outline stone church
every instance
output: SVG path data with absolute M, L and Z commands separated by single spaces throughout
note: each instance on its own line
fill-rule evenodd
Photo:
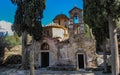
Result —
M 42 39 L 36 42 L 35 53 L 35 66 L 43 67 L 47 68 L 48 67 L 53 67 L 58 66 L 58 67 L 63 65 L 64 66 L 71 66 L 75 68 L 76 69 L 82 69 L 94 67 L 96 66 L 96 54 L 95 43 L 95 39 L 91 37 L 92 38 L 87 38 L 85 35 L 85 28 L 83 18 L 83 10 L 78 8 L 79 7 L 75 7 L 69 11 L 70 18 L 69 16 L 68 18 L 67 16 L 63 14 L 59 14 L 53 19 L 53 23 L 46 25 L 43 30 L 44 30 L 43 33 L 44 33 Z

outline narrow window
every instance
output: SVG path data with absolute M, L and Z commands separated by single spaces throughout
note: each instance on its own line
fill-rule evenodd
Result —
M 49 30 L 47 30 L 46 33 L 47 36 L 51 35 L 49 34 Z
M 60 26 L 60 20 L 59 18 L 58 23 Z

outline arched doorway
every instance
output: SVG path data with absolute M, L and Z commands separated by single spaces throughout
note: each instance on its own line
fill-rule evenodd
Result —
M 41 67 L 48 67 L 49 65 L 49 45 L 47 43 L 43 43 L 41 46 L 41 51 L 42 49 L 41 56 Z

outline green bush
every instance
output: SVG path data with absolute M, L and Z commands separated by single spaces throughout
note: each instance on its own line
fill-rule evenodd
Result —
M 6 36 L 5 39 L 9 45 L 9 47 L 11 47 L 17 45 L 21 45 L 22 41 L 21 43 L 21 38 L 19 38 L 21 37 L 17 38 L 13 36 Z
M 22 60 L 22 56 L 20 55 L 12 55 L 12 54 L 8 56 L 4 64 L 21 64 Z

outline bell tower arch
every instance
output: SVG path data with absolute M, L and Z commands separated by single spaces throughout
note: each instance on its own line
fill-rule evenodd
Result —
M 74 8 L 69 11 L 70 17 L 69 31 L 70 35 L 72 35 L 84 33 L 84 29 L 83 18 L 83 10 L 78 8 L 75 6 Z

